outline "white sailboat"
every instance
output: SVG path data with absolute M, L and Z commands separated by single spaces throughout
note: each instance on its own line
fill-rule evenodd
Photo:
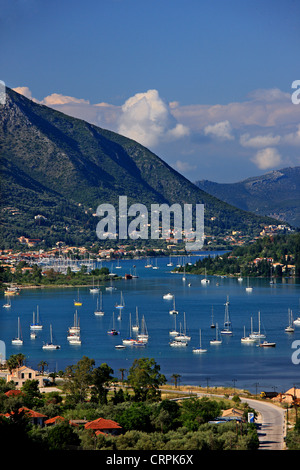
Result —
M 207 278 L 206 273 L 206 267 L 205 269 L 205 277 L 201 280 L 201 284 L 209 284 L 210 282 L 211 281 Z
M 184 347 L 188 345 L 188 342 L 186 341 L 178 341 L 174 339 L 174 340 L 169 343 L 170 346 L 173 347 Z
M 132 331 L 137 332 L 139 331 L 139 320 L 138 311 L 138 307 L 136 307 L 136 321 L 135 325 L 132 326 Z
M 122 344 L 125 345 L 133 345 L 135 341 L 135 338 L 133 338 L 131 332 L 132 334 L 131 317 L 131 313 L 129 313 L 129 333 L 128 337 L 122 340 Z
M 265 334 L 261 333 L 261 327 L 260 310 L 258 313 L 258 318 L 259 328 L 258 332 L 251 332 L 250 337 L 250 338 L 258 340 L 261 339 L 265 338 Z
M 149 258 L 147 260 L 147 265 L 146 263 L 145 268 L 151 268 L 152 266 L 152 265 Z
M 94 282 L 94 276 L 93 279 L 93 287 L 92 287 L 89 289 L 90 293 L 95 294 L 99 292 L 99 287 L 95 287 Z
M 231 326 L 231 322 L 229 316 L 229 298 L 227 295 L 227 300 L 225 304 L 225 312 L 224 323 L 224 327 L 221 331 L 221 334 L 231 335 L 232 333 Z
M 176 320 L 177 316 L 176 315 L 174 316 L 175 326 L 173 331 L 172 329 L 169 333 L 170 336 L 177 336 L 179 333 L 176 328 Z
M 241 343 L 252 343 L 252 344 L 256 342 L 256 340 L 250 336 L 246 336 L 245 329 L 245 325 L 244 327 L 244 335 L 241 339 Z M 251 331 L 252 333 L 252 329 L 251 327 Z M 252 317 L 251 320 L 252 322 Z
M 121 290 L 120 298 L 120 302 L 114 306 L 116 307 L 114 308 L 120 309 L 120 310 L 124 308 L 125 306 L 125 304 L 122 292 Z
M 52 326 L 50 323 L 50 342 L 43 345 L 42 348 L 42 349 L 47 350 L 55 350 L 60 349 L 60 345 L 56 345 L 53 343 Z
M 185 311 L 184 314 L 184 328 L 182 333 L 181 323 L 180 326 L 180 331 L 179 335 L 175 336 L 175 338 L 173 338 L 177 341 L 190 341 L 191 339 L 191 337 L 190 336 L 186 334 L 186 322 Z
M 167 266 L 173 266 L 173 264 L 171 260 L 171 255 L 169 258 L 169 264 L 168 262 Z
M 178 311 L 176 310 L 175 303 L 175 295 L 173 298 L 173 309 L 172 309 L 168 312 L 173 315 L 173 314 L 176 315 L 178 314 Z
M 213 320 L 213 305 L 212 308 L 212 318 L 210 328 L 215 328 L 216 326 Z
M 207 352 L 207 349 L 203 348 L 202 349 L 201 334 L 201 328 L 199 331 L 199 348 L 193 348 L 193 353 L 195 353 L 199 354 Z
M 144 315 L 143 315 L 141 323 L 141 327 L 140 332 L 141 333 L 137 334 L 137 340 L 142 342 L 147 343 L 148 341 L 149 336 L 148 333 L 145 319 Z
M 12 344 L 15 345 L 23 345 L 23 341 L 21 331 L 20 321 L 20 317 L 18 317 L 18 324 L 17 337 L 12 340 Z
M 3 308 L 11 308 L 11 299 L 12 298 L 8 297 L 8 301 L 4 304 L 3 303 Z
M 73 326 L 69 327 L 68 332 L 70 335 L 73 334 L 80 334 L 80 330 L 79 321 L 77 310 L 76 311 L 74 315 L 74 322 Z
M 40 324 L 39 319 L 39 308 L 37 305 L 37 320 L 35 323 L 35 312 L 33 312 L 33 321 L 31 325 L 30 326 L 30 330 L 40 330 L 44 327 Z
M 289 333 L 293 333 L 295 330 L 294 326 L 292 310 L 290 309 L 288 309 L 288 325 L 285 329 L 285 331 Z
M 183 282 L 186 281 L 185 268 L 184 266 L 184 271 L 182 279 Z
M 153 269 L 158 270 L 156 269 L 160 269 L 159 268 L 157 264 L 157 258 L 155 261 L 155 266 L 153 266 Z
M 249 276 L 247 279 L 247 286 L 245 290 L 247 290 L 245 291 L 249 293 L 252 292 L 253 288 L 249 285 Z
M 173 294 L 169 293 L 165 294 L 163 296 L 164 301 L 165 300 L 172 300 L 174 296 Z
M 210 340 L 210 344 L 213 345 L 217 345 L 222 344 L 222 341 L 220 337 L 219 336 L 218 327 L 218 323 L 216 323 L 216 335 L 214 340 Z
M 98 295 L 97 302 L 97 306 L 95 312 L 94 310 L 94 315 L 99 316 L 104 316 L 105 312 L 103 311 L 102 298 L 102 293 L 100 290 L 100 305 L 99 302 L 99 297 Z

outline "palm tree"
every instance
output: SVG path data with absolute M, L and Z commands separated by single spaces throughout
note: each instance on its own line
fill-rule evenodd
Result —
M 120 368 L 119 370 L 121 373 L 121 381 L 123 384 L 124 376 L 125 371 L 128 371 L 124 368 Z
M 175 388 L 177 388 L 177 384 L 180 380 L 181 375 L 179 374 L 174 374 L 170 377 L 173 379 Z
M 43 361 L 40 361 L 38 365 L 41 369 L 42 376 L 44 374 L 44 370 L 47 365 L 48 367 L 48 363 L 47 362 L 42 360 Z

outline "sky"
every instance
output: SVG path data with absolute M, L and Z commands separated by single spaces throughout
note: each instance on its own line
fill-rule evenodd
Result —
M 51 0 L 0 0 L 0 37 L 1 41 L 0 78 L 9 87 L 37 102 L 134 139 L 148 148 L 191 181 L 206 179 L 222 183 L 229 183 L 283 168 L 300 165 L 300 0 Z

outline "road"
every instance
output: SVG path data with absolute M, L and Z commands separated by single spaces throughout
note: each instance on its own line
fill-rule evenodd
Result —
M 244 398 L 240 397 L 242 402 L 247 402 L 249 406 L 259 413 L 259 420 L 256 421 L 258 426 L 259 450 L 284 450 L 285 424 L 285 411 L 284 409 L 270 403 L 259 400 Z M 209 396 L 212 397 L 217 395 L 206 393 L 196 393 L 197 397 Z M 172 392 L 187 395 L 187 391 L 169 390 L 167 392 Z M 185 398 L 189 398 L 189 396 L 185 396 Z
M 277 406 L 270 403 L 257 400 L 247 399 L 241 398 L 241 401 L 246 402 L 261 415 L 261 423 L 259 423 L 258 431 L 259 443 L 259 450 L 284 450 L 285 422 L 285 410 Z

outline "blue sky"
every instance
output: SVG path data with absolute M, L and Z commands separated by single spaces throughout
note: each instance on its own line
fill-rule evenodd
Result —
M 146 146 L 191 180 L 208 179 L 220 182 L 231 182 L 277 169 L 300 164 L 300 105 L 291 103 L 292 81 L 300 79 L 299 55 L 300 37 L 300 2 L 296 0 L 277 1 L 213 0 L 98 0 L 74 1 L 68 0 L 0 0 L 0 30 L 2 49 L 0 60 L 2 79 L 8 86 L 39 102 L 133 138 Z

